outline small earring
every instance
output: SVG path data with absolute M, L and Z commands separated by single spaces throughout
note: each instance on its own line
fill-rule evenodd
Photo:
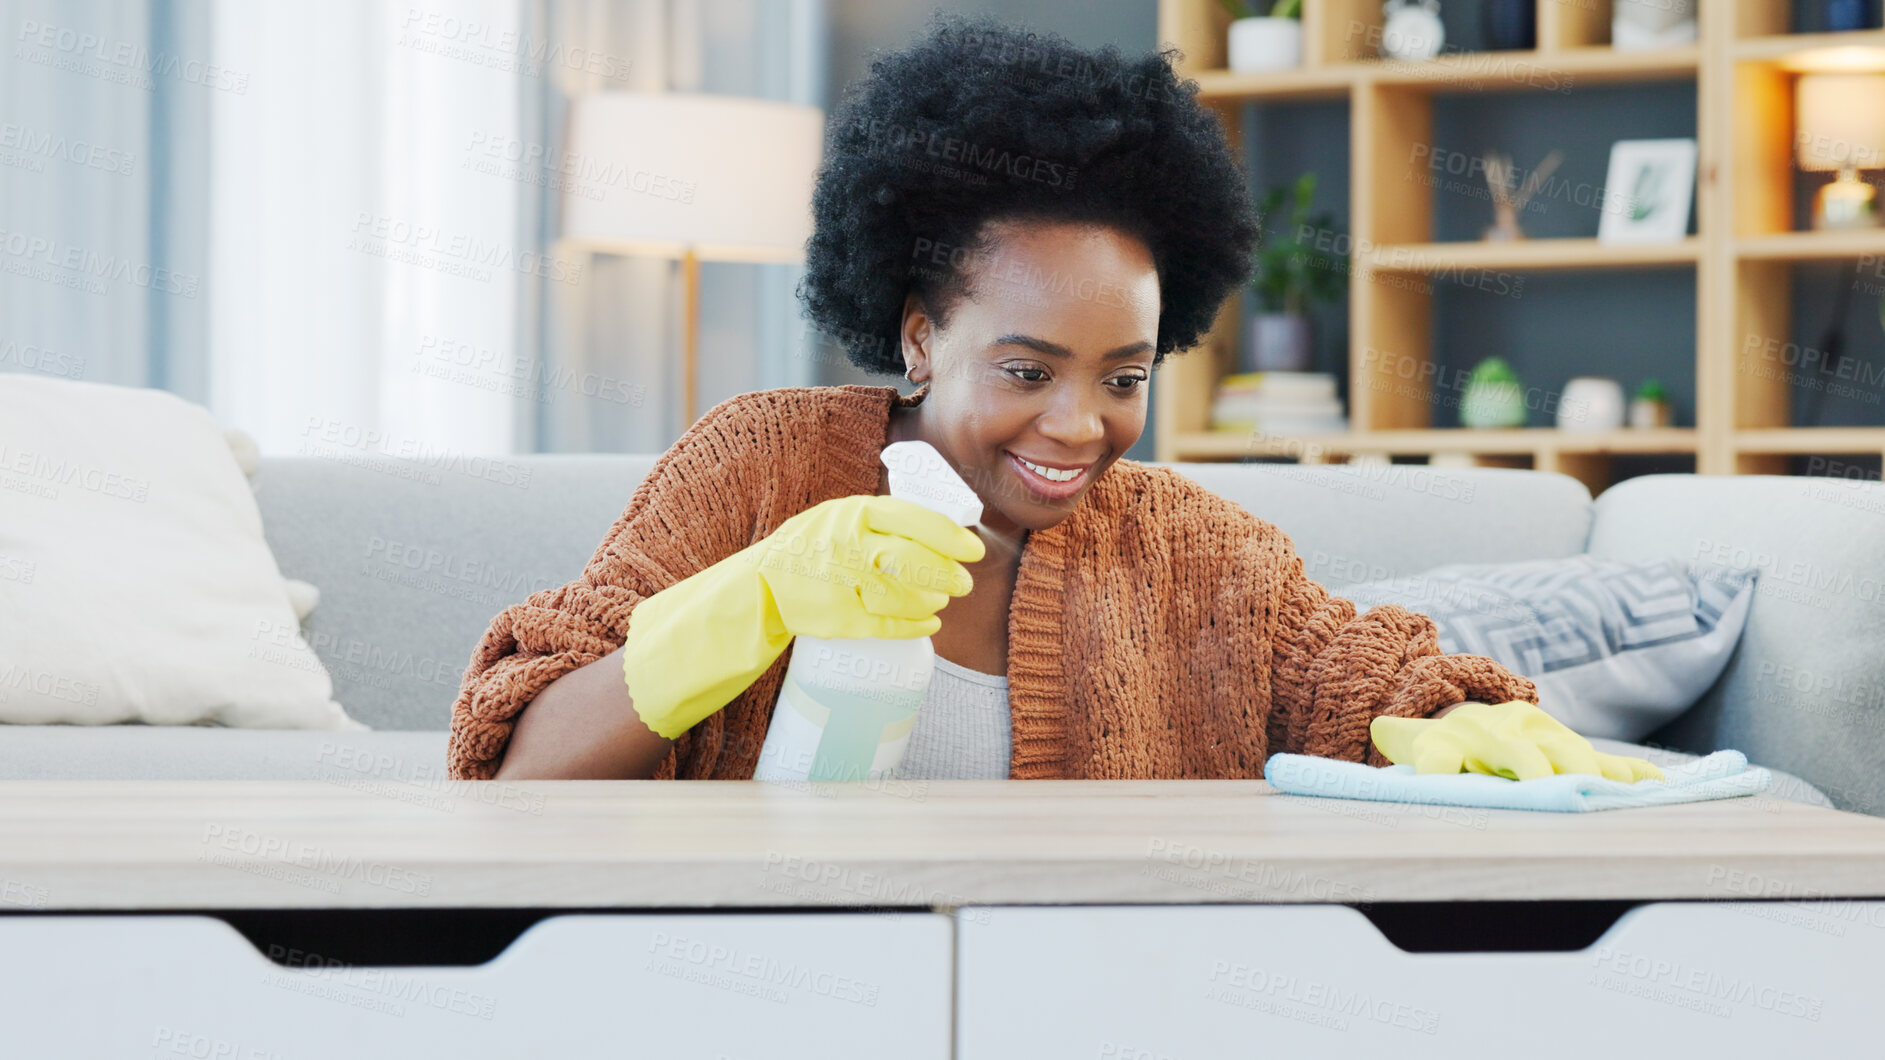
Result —
M 906 371 L 905 376 L 908 381 L 914 384 L 916 381 L 913 376 L 916 366 L 912 364 Z

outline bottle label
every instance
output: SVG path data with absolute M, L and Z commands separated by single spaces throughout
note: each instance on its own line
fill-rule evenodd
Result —
M 874 697 L 827 688 L 816 698 L 796 680 L 788 667 L 781 693 L 780 702 L 823 730 L 811 766 L 809 780 L 863 780 L 867 778 L 880 744 L 906 737 L 913 728 L 922 701 L 920 696 Z

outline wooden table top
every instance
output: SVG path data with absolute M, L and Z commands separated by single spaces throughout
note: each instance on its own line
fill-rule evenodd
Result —
M 1759 797 L 1576 815 L 1476 810 L 1284 796 L 1257 781 L 908 781 L 879 785 L 624 781 L 383 783 L 0 781 L 0 911 L 267 908 L 466 907 L 625 908 L 842 906 L 947 908 L 964 905 L 1471 900 L 1885 897 L 1885 820 Z

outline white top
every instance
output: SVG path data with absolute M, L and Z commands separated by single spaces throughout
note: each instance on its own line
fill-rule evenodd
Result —
M 903 757 L 894 775 L 901 779 L 1008 779 L 1012 736 L 1007 677 L 978 672 L 937 656 L 935 669 Z

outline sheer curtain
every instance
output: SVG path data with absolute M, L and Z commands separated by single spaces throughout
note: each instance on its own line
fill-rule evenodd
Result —
M 823 104 L 827 28 L 824 0 L 438 0 L 430 5 L 343 0 L 334 3 L 0 0 L 9 60 L 0 65 L 0 369 L 173 390 L 255 437 L 267 455 L 465 455 L 539 451 L 659 451 L 679 436 L 678 277 L 674 262 L 563 251 L 556 245 L 565 116 L 572 96 L 590 91 L 705 91 Z M 702 268 L 702 408 L 741 390 L 812 382 L 813 358 L 793 293 L 800 267 L 708 264 Z
M 460 0 L 427 8 L 353 1 L 311 9 L 223 0 L 213 10 L 215 50 L 258 71 L 248 93 L 214 100 L 209 264 L 212 407 L 227 424 L 248 430 L 271 455 L 376 450 L 391 455 L 552 451 L 659 451 L 679 436 L 678 275 L 673 262 L 572 252 L 555 244 L 568 99 L 587 91 L 714 91 L 823 104 L 823 0 Z M 741 390 L 811 381 L 806 335 L 792 292 L 798 266 L 705 265 L 702 270 L 702 408 Z
M 0 61 L 0 373 L 19 372 L 75 380 L 168 388 L 193 401 L 207 401 L 205 245 L 208 121 L 212 100 L 243 92 L 250 71 L 212 66 L 208 14 L 200 7 L 162 3 L 71 4 L 50 0 L 0 0 L 5 61 Z
M 212 408 L 226 424 L 246 429 L 270 455 L 372 450 L 392 455 L 440 451 L 502 453 L 512 448 L 516 417 L 496 353 L 514 321 L 518 254 L 538 249 L 514 245 L 520 184 L 459 168 L 480 137 L 512 138 L 518 119 L 518 73 L 493 65 L 505 56 L 496 43 L 517 32 L 518 10 L 513 0 L 460 0 L 445 18 L 418 8 L 357 2 L 308 7 L 223 0 L 215 6 L 215 50 L 260 70 L 250 93 L 217 100 L 213 115 L 211 262 Z

